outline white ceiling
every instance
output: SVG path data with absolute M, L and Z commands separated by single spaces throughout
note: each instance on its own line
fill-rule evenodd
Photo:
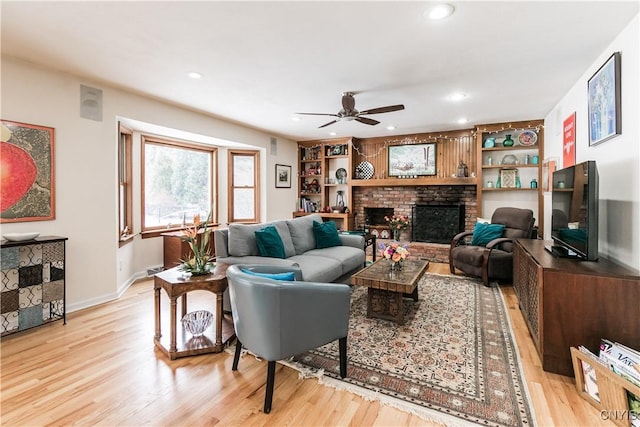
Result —
M 562 97 L 639 11 L 639 1 L 503 2 L 455 1 L 455 14 L 442 21 L 427 21 L 422 15 L 431 3 L 423 1 L 226 2 L 210 1 L 35 2 L 1 1 L 2 53 L 103 83 L 147 95 L 296 140 L 327 138 L 332 130 L 339 136 L 365 137 L 470 128 L 475 124 L 544 118 Z M 361 110 L 402 103 L 406 110 L 369 116 L 382 122 L 376 127 L 354 122 L 340 122 L 323 129 L 317 127 L 330 121 L 331 117 L 302 116 L 300 121 L 291 120 L 295 112 L 338 113 L 342 91 L 356 91 L 356 109 Z M 469 95 L 461 102 L 454 103 L 446 98 L 457 90 Z M 190 80 L 185 74 L 195 70 L 205 75 L 201 80 Z M 465 116 L 470 123 L 462 125 L 456 121 Z M 385 128 L 390 124 L 398 127 L 392 132 Z

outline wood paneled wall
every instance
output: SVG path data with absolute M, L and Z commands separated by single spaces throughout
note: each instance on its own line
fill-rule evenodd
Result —
M 476 173 L 476 153 L 477 147 L 474 129 L 467 130 L 413 134 L 394 136 L 370 138 L 354 139 L 353 144 L 355 148 L 353 154 L 353 168 L 363 161 L 367 161 L 373 164 L 375 173 L 372 179 L 383 179 L 388 177 L 388 147 L 394 145 L 432 143 L 437 143 L 436 169 L 437 173 L 436 178 L 445 178 L 457 174 L 458 166 L 461 160 L 467 165 L 469 174 Z

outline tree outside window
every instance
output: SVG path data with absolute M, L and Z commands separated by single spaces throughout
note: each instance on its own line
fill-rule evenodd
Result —
M 214 179 L 216 175 L 215 166 L 215 158 L 217 151 L 215 147 L 203 147 L 170 141 L 163 141 L 143 136 L 143 231 L 164 228 L 173 228 L 193 223 L 194 214 L 200 214 L 201 218 L 207 218 L 211 211 L 213 222 L 217 221 Z

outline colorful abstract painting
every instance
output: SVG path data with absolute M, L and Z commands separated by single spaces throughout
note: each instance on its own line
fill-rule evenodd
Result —
M 51 220 L 55 218 L 54 164 L 54 129 L 47 127 L 16 122 L 1 120 L 0 163 L 0 223 L 46 220 Z

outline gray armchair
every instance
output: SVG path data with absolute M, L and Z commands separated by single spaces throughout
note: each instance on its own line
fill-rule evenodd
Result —
M 501 224 L 505 226 L 502 237 L 492 240 L 485 246 L 472 246 L 467 242 L 473 235 L 473 231 L 466 231 L 458 234 L 452 239 L 449 252 L 449 262 L 451 274 L 455 274 L 455 269 L 457 268 L 467 274 L 481 277 L 484 285 L 489 286 L 489 279 L 506 280 L 512 280 L 513 276 L 513 240 L 519 238 L 531 238 L 535 220 L 532 210 L 509 207 L 495 209 L 491 219 L 491 224 Z
M 301 271 L 295 267 L 238 264 L 230 266 L 226 271 L 229 287 L 232 312 L 237 341 L 232 370 L 236 371 L 243 346 L 258 356 L 268 361 L 266 392 L 263 412 L 270 413 L 273 394 L 276 361 L 293 356 L 339 339 L 340 375 L 343 379 L 347 374 L 347 359 L 346 355 L 350 302 L 350 287 L 344 284 L 322 283 L 295 281 L 281 281 L 257 276 L 242 272 L 246 270 L 261 273 L 277 273 L 294 271 L 297 281 L 302 279 Z

